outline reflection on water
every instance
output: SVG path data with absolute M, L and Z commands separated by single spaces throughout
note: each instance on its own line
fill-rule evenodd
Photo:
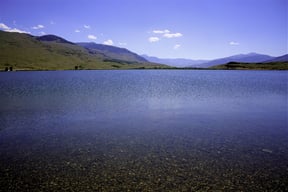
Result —
M 2 73 L 0 77 L 0 191 L 171 191 L 266 191 L 287 191 L 288 159 L 287 96 L 287 71 L 203 71 L 159 70 L 143 71 L 131 70 L 129 71 L 71 71 Z

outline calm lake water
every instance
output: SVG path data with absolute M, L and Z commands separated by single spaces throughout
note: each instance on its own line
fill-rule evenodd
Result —
M 219 71 L 167 70 L 106 70 L 101 71 L 61 71 L 39 72 L 14 72 L 0 73 L 0 191 L 154 191 L 288 191 L 288 138 L 287 71 Z

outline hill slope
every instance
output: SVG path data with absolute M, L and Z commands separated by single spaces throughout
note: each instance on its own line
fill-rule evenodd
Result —
M 124 48 L 121 48 L 113 46 L 101 44 L 91 43 L 77 43 L 77 45 L 79 45 L 87 49 L 91 53 L 96 53 L 94 52 L 101 53 L 111 59 L 117 60 L 128 61 L 128 63 L 131 62 L 137 62 L 141 63 L 144 62 L 148 62 L 146 59 Z
M 276 57 L 267 61 L 265 61 L 265 63 L 268 62 L 288 62 L 288 54 L 283 55 L 278 57 Z
M 102 60 L 102 56 L 95 54 L 96 55 L 91 55 L 83 48 L 76 45 L 65 43 L 60 43 L 56 41 L 46 41 L 44 42 L 37 39 L 37 38 L 27 34 L 13 33 L 6 32 L 0 31 L 0 58 L 1 56 L 0 64 L 1 68 L 9 66 L 12 66 L 17 69 L 26 69 L 31 70 L 35 69 L 40 70 L 68 69 L 72 69 L 76 65 L 93 65 L 97 66 L 98 62 Z
M 45 41 L 48 42 L 55 42 L 60 43 L 75 44 L 62 38 L 55 35 L 43 35 L 45 36 L 36 37 L 37 40 L 45 42 Z
M 124 68 L 153 67 L 160 66 L 145 62 L 137 62 L 140 60 L 136 60 L 133 64 L 120 60 L 119 57 L 115 58 L 106 55 L 101 52 L 95 51 L 90 51 L 78 45 L 56 36 L 52 35 L 46 35 L 41 37 L 37 37 L 21 33 L 15 33 L 0 31 L 0 70 L 3 70 L 7 67 L 12 67 L 17 70 L 62 70 L 73 69 L 77 66 L 84 69 L 103 69 Z

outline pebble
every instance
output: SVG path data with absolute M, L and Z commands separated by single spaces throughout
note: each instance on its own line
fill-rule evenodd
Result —
M 262 151 L 268 153 L 272 153 L 273 151 L 269 149 L 264 149 L 266 148 L 262 149 Z

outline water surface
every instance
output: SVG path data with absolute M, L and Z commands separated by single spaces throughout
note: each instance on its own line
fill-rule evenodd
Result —
M 287 71 L 206 71 L 174 70 L 132 70 L 106 71 L 95 71 L 13 72 L 0 74 L 0 191 L 166 191 L 283 191 L 287 190 L 288 179 L 287 75 Z

